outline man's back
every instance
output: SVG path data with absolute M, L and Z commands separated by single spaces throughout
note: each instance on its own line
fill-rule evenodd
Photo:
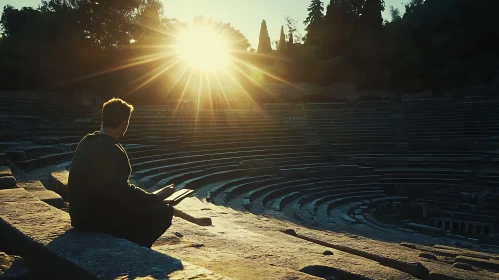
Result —
M 92 230 L 103 230 L 110 229 L 125 222 L 128 218 L 144 208 L 156 203 L 155 195 L 147 193 L 130 184 L 128 180 L 131 170 L 127 154 L 121 145 L 113 137 L 95 132 L 85 136 L 79 144 L 73 159 L 68 181 L 69 191 L 70 213 L 73 226 L 77 228 Z

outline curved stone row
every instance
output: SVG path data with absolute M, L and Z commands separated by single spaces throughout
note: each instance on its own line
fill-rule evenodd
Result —
M 426 208 L 433 216 L 421 226 L 442 227 L 459 222 L 459 227 L 468 227 L 465 221 L 478 220 L 492 235 L 498 231 L 490 225 L 497 224 L 497 188 L 499 184 L 499 174 L 492 167 L 499 159 L 493 147 L 498 147 L 497 134 L 499 115 L 495 109 L 498 101 L 450 102 L 421 101 L 393 104 L 360 104 L 349 107 L 325 104 L 304 105 L 300 111 L 269 107 L 266 112 L 235 111 L 229 112 L 170 112 L 164 107 L 137 107 L 123 142 L 131 160 L 133 170 L 132 179 L 140 186 L 151 190 L 172 183 L 179 188 L 193 188 L 213 202 L 244 208 L 260 213 L 268 211 L 279 212 L 291 219 L 298 219 L 310 225 L 333 226 L 341 222 L 346 225 L 362 223 L 378 230 L 385 230 L 383 224 L 370 215 L 366 216 L 360 207 L 366 201 L 385 197 L 410 196 L 410 207 Z M 80 112 L 81 120 L 76 123 L 68 114 L 53 115 L 43 110 L 24 112 L 28 115 L 48 115 L 43 127 L 33 127 L 25 131 L 15 131 L 10 135 L 2 135 L 1 139 L 14 139 L 27 142 L 7 146 L 7 157 L 18 166 L 28 171 L 37 168 L 70 161 L 78 140 L 87 132 L 98 129 L 99 114 L 89 109 L 78 110 L 76 105 L 74 112 Z M 55 104 L 46 107 L 57 111 Z M 25 117 L 19 117 L 19 122 L 25 121 Z M 353 212 L 348 209 L 357 207 Z

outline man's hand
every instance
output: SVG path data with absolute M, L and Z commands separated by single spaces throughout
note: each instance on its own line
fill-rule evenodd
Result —
M 175 189 L 173 184 L 172 184 L 157 190 L 153 192 L 157 197 L 159 201 L 163 201 L 164 200 L 170 196 L 175 192 Z

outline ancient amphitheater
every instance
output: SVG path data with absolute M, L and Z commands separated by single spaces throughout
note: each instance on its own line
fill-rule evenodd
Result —
M 71 230 L 66 210 L 67 175 L 75 148 L 84 134 L 100 129 L 100 107 L 56 103 L 41 98 L 28 100 L 2 94 L 0 98 L 1 129 L 0 140 L 0 248 L 2 260 L 0 279 L 45 279 L 416 279 L 499 279 L 499 100 L 476 98 L 442 99 L 399 102 L 358 102 L 335 104 L 266 105 L 262 110 L 177 111 L 165 106 L 136 106 L 128 132 L 122 141 L 130 157 L 133 169 L 131 181 L 148 190 L 173 183 L 179 188 L 194 188 L 197 194 L 177 206 L 174 224 L 150 250 L 107 235 L 77 233 Z

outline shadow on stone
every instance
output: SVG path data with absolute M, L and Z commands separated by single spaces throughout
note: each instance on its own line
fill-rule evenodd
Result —
M 307 266 L 299 270 L 301 272 L 318 277 L 330 280 L 341 279 L 347 279 L 356 280 L 367 279 L 364 277 L 359 275 L 355 275 L 341 271 L 331 267 L 319 265 L 310 265 L 312 266 Z
M 109 279 L 117 279 L 126 275 L 128 279 L 133 279 L 141 277 L 149 277 L 153 279 L 167 279 L 170 274 L 176 271 L 185 269 L 182 262 L 177 259 L 137 245 L 126 240 L 113 237 L 109 235 L 96 233 L 81 232 L 71 229 L 53 240 L 45 246 L 50 251 L 56 254 L 58 258 L 67 260 L 67 266 L 59 267 L 66 276 L 71 275 L 73 279 L 86 279 L 90 278 Z M 41 272 L 48 267 L 41 263 L 37 268 Z M 46 258 L 43 262 L 51 262 L 50 258 Z M 49 275 L 53 275 L 54 271 L 50 271 Z M 83 275 L 88 273 L 88 278 Z

